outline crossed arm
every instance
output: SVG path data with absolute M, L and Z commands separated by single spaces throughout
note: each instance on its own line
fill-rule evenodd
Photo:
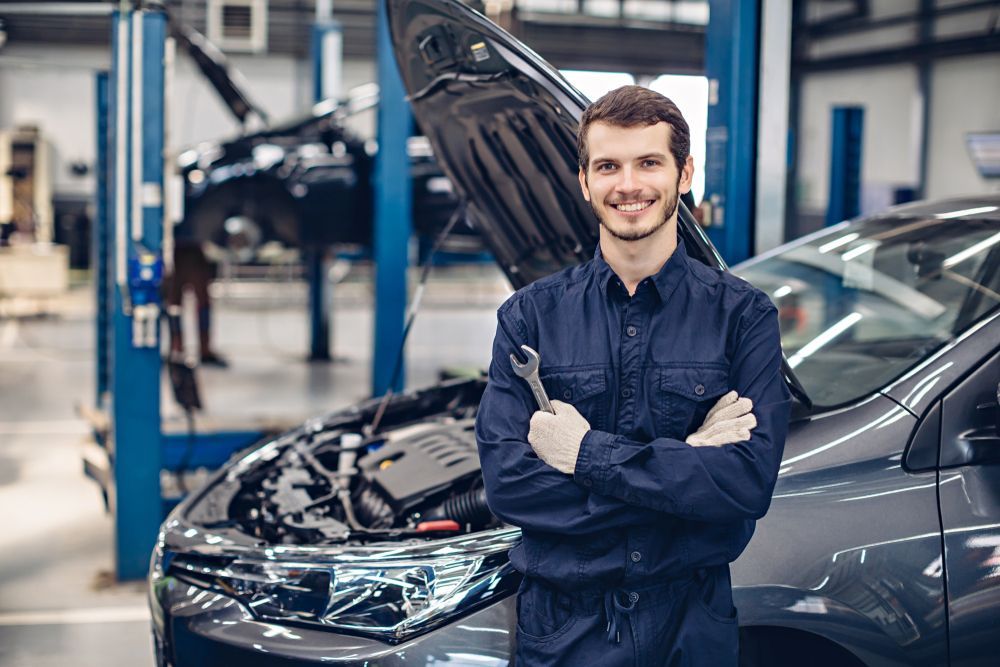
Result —
M 500 313 L 487 389 L 483 396 L 476 428 L 488 501 L 493 512 L 504 521 L 525 529 L 571 535 L 656 522 L 664 513 L 691 520 L 725 522 L 763 516 L 769 506 L 787 428 L 791 400 L 780 372 L 781 352 L 775 311 L 768 308 L 743 330 L 731 364 L 732 390 L 753 404 L 753 413 L 737 414 L 748 404 L 723 401 L 714 415 L 724 428 L 705 431 L 710 419 L 687 442 L 665 437 L 642 443 L 591 428 L 572 408 L 583 424 L 560 419 L 561 409 L 554 415 L 534 412 L 534 403 L 526 384 L 513 374 L 508 355 L 525 342 L 513 333 L 519 330 Z M 529 424 L 543 423 L 551 416 L 547 430 L 562 442 L 565 429 L 569 431 L 571 458 L 562 449 L 557 456 L 542 446 L 532 447 Z M 721 445 L 733 425 L 732 420 L 741 420 L 735 429 L 748 438 L 721 446 L 691 446 L 697 444 Z M 536 450 L 562 468 L 563 472 L 541 458 Z M 755 417 L 755 428 L 745 417 Z

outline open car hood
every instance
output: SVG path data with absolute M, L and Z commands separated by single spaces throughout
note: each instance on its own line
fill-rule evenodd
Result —
M 477 226 L 515 289 L 560 269 L 591 258 L 598 241 L 598 222 L 580 192 L 577 176 L 576 130 L 588 100 L 537 54 L 494 23 L 457 0 L 386 0 L 391 34 L 397 61 L 417 122 L 430 141 L 437 159 L 467 204 L 470 221 Z M 682 203 L 678 229 L 691 255 L 714 267 L 724 267 L 723 260 Z
M 169 15 L 169 33 L 194 61 L 206 79 L 219 95 L 236 120 L 241 124 L 245 124 L 249 115 L 254 114 L 265 124 L 268 119 L 266 112 L 251 101 L 245 92 L 246 85 L 238 71 L 232 68 L 220 50 L 202 35 L 191 27 L 177 21 Z

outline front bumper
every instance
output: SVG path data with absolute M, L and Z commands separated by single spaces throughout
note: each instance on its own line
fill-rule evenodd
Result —
M 242 667 L 296 665 L 356 665 L 377 664 L 384 667 L 445 664 L 470 664 L 489 667 L 507 666 L 512 661 L 516 618 L 515 600 L 512 596 L 430 632 L 396 645 L 390 645 L 370 638 L 350 636 L 320 629 L 258 621 L 234 598 L 189 584 L 168 576 L 156 582 L 150 596 L 155 646 L 159 667 L 192 667 L 204 665 L 238 664 Z

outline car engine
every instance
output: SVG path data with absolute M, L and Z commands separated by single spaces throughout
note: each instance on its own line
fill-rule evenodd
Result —
M 482 482 L 474 429 L 474 418 L 444 417 L 403 426 L 372 437 L 338 429 L 304 430 L 274 458 L 232 479 L 239 484 L 228 503 L 226 524 L 273 544 L 318 544 L 411 535 L 436 536 L 483 529 L 497 523 L 487 506 Z

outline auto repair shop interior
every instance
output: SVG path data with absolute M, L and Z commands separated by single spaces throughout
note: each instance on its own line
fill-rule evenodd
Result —
M 647 87 L 674 100 L 689 124 L 694 184 L 678 210 L 677 232 L 691 258 L 751 283 L 775 303 L 792 409 L 770 508 L 730 570 L 741 666 L 994 665 L 1000 652 L 1000 199 L 1000 1 L 968 0 L 95 0 L 15 2 L 0 1 L 0 667 L 258 665 L 513 665 L 518 633 L 516 596 L 522 577 L 508 557 L 522 530 L 496 517 L 488 504 L 474 427 L 491 360 L 499 306 L 528 283 L 593 257 L 600 226 L 579 191 L 576 129 L 585 106 L 624 84 Z M 555 399 L 600 400 L 605 387 L 546 369 L 542 350 L 541 384 Z M 663 375 L 656 389 L 705 410 L 727 387 L 678 387 Z

